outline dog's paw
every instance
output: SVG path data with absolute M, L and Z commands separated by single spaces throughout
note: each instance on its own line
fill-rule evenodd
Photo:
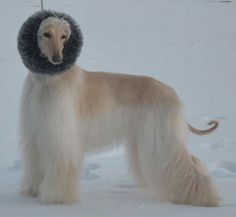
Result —
M 25 188 L 20 190 L 20 194 L 27 197 L 37 197 L 38 195 L 38 191 L 33 189 L 34 188 Z
M 76 193 L 70 194 L 63 194 L 60 192 L 55 193 L 48 191 L 50 192 L 45 192 L 47 191 L 40 193 L 40 199 L 42 203 L 49 204 L 73 204 L 77 202 L 78 201 L 78 197 Z

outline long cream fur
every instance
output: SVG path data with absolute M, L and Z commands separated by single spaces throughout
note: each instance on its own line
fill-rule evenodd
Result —
M 175 203 L 205 206 L 217 206 L 219 202 L 219 196 L 206 168 L 197 157 L 190 154 L 186 147 L 187 137 L 189 130 L 185 118 L 182 104 L 172 88 L 150 77 L 86 71 L 74 65 L 71 69 L 59 75 L 51 76 L 29 73 L 25 81 L 21 105 L 21 111 L 20 128 L 24 171 L 22 183 L 22 193 L 29 196 L 39 196 L 43 203 L 73 203 L 79 198 L 79 181 L 85 153 L 92 151 L 98 151 L 108 146 L 123 143 L 126 149 L 132 173 L 139 184 L 146 187 L 155 196 Z

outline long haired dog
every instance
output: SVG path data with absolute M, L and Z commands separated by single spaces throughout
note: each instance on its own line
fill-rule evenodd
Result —
M 206 134 L 214 130 L 219 124 L 215 121 L 210 122 L 211 128 L 207 130 L 197 130 L 186 123 L 182 103 L 172 88 L 150 77 L 98 72 L 89 72 L 73 65 L 59 73 L 52 74 L 31 71 L 28 75 L 25 82 L 21 104 L 21 140 L 23 148 L 23 162 L 24 170 L 22 186 L 22 194 L 30 196 L 39 196 L 43 203 L 71 203 L 77 201 L 79 193 L 79 182 L 84 156 L 87 151 L 96 151 L 112 144 L 124 144 L 126 149 L 132 172 L 138 184 L 144 186 L 157 197 L 179 204 L 189 204 L 203 206 L 217 206 L 219 202 L 219 196 L 206 168 L 199 159 L 188 152 L 186 145 L 189 130 L 197 134 Z M 40 23 L 37 34 L 37 43 L 42 57 L 53 66 L 61 65 L 65 58 L 64 51 L 73 33 L 71 24 L 65 19 L 53 16 L 49 16 Z

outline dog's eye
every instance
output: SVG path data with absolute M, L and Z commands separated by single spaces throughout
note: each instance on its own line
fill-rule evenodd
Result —
M 45 36 L 43 37 L 51 38 L 51 34 L 47 32 L 46 31 L 43 35 Z
M 62 35 L 61 39 L 65 39 L 66 37 L 66 35 Z

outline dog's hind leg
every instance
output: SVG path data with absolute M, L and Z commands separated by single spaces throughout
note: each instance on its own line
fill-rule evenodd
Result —
M 219 202 L 219 198 L 218 193 L 206 169 L 203 169 L 203 165 L 200 160 L 191 156 L 188 152 L 186 147 L 187 135 L 188 130 L 181 107 L 176 105 L 162 109 L 160 108 L 156 111 L 149 111 L 149 117 L 145 126 L 144 133 L 139 138 L 143 145 L 139 147 L 140 156 L 139 161 L 145 181 L 150 192 L 156 196 L 169 201 L 180 204 L 189 204 L 203 206 L 217 206 Z
M 146 186 L 142 173 L 140 166 L 140 163 L 138 157 L 138 144 L 137 144 L 133 142 L 129 142 L 125 147 L 126 148 L 126 152 L 130 169 L 136 182 L 137 182 L 138 186 L 143 187 L 145 187 Z

